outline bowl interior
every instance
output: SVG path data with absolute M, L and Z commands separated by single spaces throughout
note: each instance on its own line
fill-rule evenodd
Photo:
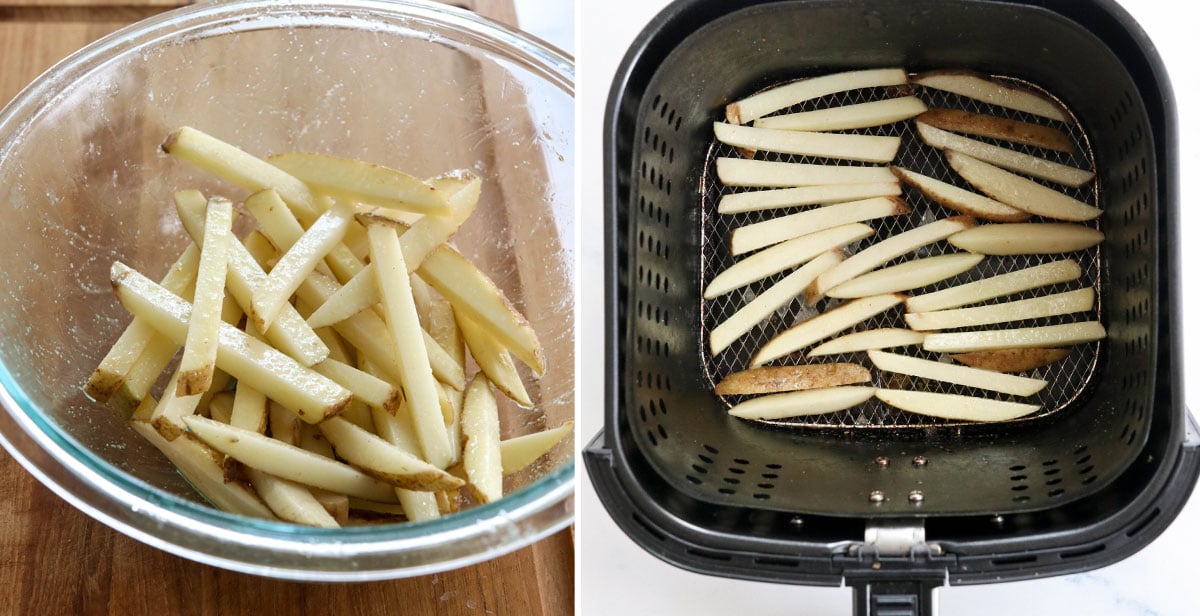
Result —
M 79 458 L 102 472 L 118 471 L 136 479 L 131 489 L 139 498 L 200 500 L 163 457 L 103 406 L 88 400 L 80 387 L 130 319 L 111 293 L 108 268 L 119 259 L 157 280 L 188 240 L 175 216 L 171 194 L 190 187 L 240 200 L 248 193 L 162 154 L 157 147 L 172 129 L 188 124 L 260 155 L 290 151 L 320 152 L 373 161 L 423 177 L 461 168 L 481 176 L 484 189 L 477 212 L 455 237 L 455 244 L 493 278 L 531 323 L 545 347 L 548 369 L 540 380 L 523 373 L 536 407 L 527 411 L 501 402 L 504 437 L 556 426 L 574 416 L 573 178 L 573 98 L 568 81 L 482 33 L 457 23 L 370 5 L 277 7 L 262 3 L 248 8 L 210 7 L 164 18 L 109 39 L 53 69 L 0 115 L 0 201 L 6 218 L 0 228 L 0 287 L 8 300 L 0 315 L 0 373 L 21 409 L 46 436 L 91 453 Z M 571 447 L 559 446 L 548 462 L 509 479 L 508 490 L 521 489 L 571 461 Z

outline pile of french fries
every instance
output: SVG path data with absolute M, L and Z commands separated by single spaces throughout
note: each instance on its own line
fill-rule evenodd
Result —
M 453 235 L 476 208 L 482 181 L 468 173 L 456 172 L 425 180 L 366 162 L 306 153 L 281 154 L 264 160 L 188 126 L 170 134 L 161 149 L 249 192 L 243 204 L 255 227 L 244 239 L 234 235 L 234 219 L 242 211 L 225 198 L 188 189 L 174 194 L 175 210 L 192 241 L 158 283 L 118 261 L 112 267 L 113 292 L 134 318 L 88 380 L 84 390 L 94 399 L 108 405 L 175 464 L 184 477 L 215 506 L 230 512 L 321 527 L 335 527 L 367 521 L 427 520 L 458 509 L 466 498 L 487 503 L 503 497 L 503 478 L 533 463 L 571 432 L 572 423 L 501 441 L 499 410 L 492 386 L 524 408 L 532 405 L 513 358 L 540 376 L 545 365 L 537 335 L 496 285 L 449 243 Z M 177 354 L 180 361 L 157 400 L 151 391 Z M 479 367 L 468 383 L 468 369 Z
M 739 260 L 709 281 L 702 295 L 710 301 L 786 271 L 786 277 L 746 295 L 753 298 L 709 331 L 709 350 L 714 357 L 799 298 L 819 312 L 780 332 L 754 352 L 749 369 L 729 375 L 715 387 L 720 396 L 756 396 L 731 407 L 731 415 L 754 419 L 778 419 L 842 411 L 875 398 L 904 411 L 962 421 L 1006 421 L 1036 412 L 1041 406 L 1023 401 L 1049 385 L 1045 379 L 1020 375 L 1065 359 L 1069 346 L 1103 339 L 1107 333 L 1097 319 L 999 330 L 981 327 L 1095 311 L 1094 286 L 982 306 L 994 299 L 1082 279 L 1082 267 L 1069 257 L 939 290 L 921 290 L 972 271 L 992 255 L 1063 255 L 1092 248 L 1105 239 L 1094 223 L 1102 210 L 1063 193 L 1055 185 L 1078 188 L 1094 181 L 1095 173 L 995 144 L 1006 141 L 1049 151 L 1072 152 L 1072 140 L 1060 127 L 1071 119 L 1058 103 L 1033 92 L 966 71 L 936 71 L 911 76 L 901 68 L 850 71 L 802 80 L 764 91 L 726 106 L 726 122 L 714 122 L 714 137 L 743 155 L 716 159 L 717 178 L 726 186 L 758 188 L 724 194 L 716 208 L 720 215 L 782 210 L 781 215 L 733 229 L 728 248 Z M 892 165 L 901 145 L 901 137 L 852 132 L 911 120 L 924 145 L 943 152 L 949 167 L 978 192 Z M 848 362 L 764 366 L 806 350 L 809 360 L 862 351 L 876 371 L 957 385 L 1007 396 L 1001 399 L 879 386 L 870 369 Z M 939 90 L 1041 118 L 1041 124 L 949 109 L 929 109 L 916 93 L 922 88 Z M 902 198 L 905 183 L 928 198 L 926 223 L 884 239 L 875 238 L 869 221 L 915 213 Z M 862 88 L 887 88 L 898 95 L 872 102 L 795 113 L 775 114 L 813 99 Z M 872 318 L 902 307 L 907 327 L 846 332 Z M 754 159 L 757 151 L 829 159 L 827 165 Z M 883 266 L 942 241 L 959 250 Z M 917 346 L 943 358 L 943 362 L 886 350 Z M 861 242 L 857 252 L 847 257 L 845 247 Z M 943 217 L 941 206 L 957 214 Z

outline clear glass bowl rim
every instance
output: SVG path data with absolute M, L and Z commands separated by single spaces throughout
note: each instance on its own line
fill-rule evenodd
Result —
M 575 466 L 573 458 L 529 485 L 500 500 L 426 522 L 331 529 L 318 529 L 233 515 L 163 492 L 113 467 L 68 436 L 25 395 L 6 367 L 0 365 L 0 444 L 41 483 L 91 517 L 139 541 L 192 560 L 237 571 L 292 580 L 362 581 L 423 575 L 474 564 L 524 547 L 567 526 L 572 521 Z M 232 2 L 207 2 L 169 11 L 121 29 L 75 52 L 39 76 L 0 111 L 0 166 L 7 157 L 14 139 L 59 94 L 83 76 L 115 58 L 166 38 L 251 28 L 266 16 L 312 19 L 368 16 L 390 22 L 434 23 L 463 35 L 466 43 L 506 57 L 573 96 L 574 60 L 546 43 L 465 10 L 422 0 L 301 0 L 283 3 L 269 0 L 240 0 Z

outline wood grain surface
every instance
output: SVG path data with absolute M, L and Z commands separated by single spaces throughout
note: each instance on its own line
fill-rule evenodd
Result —
M 0 604 L 0 614 L 156 614 L 413 614 L 555 616 L 572 613 L 574 598 L 574 544 L 572 534 L 565 530 L 532 546 L 476 566 L 424 577 L 384 582 L 349 584 L 315 584 L 284 582 L 235 573 L 185 560 L 135 541 L 86 516 L 42 486 L 4 451 L 0 451 L 0 585 L 6 597 Z M 6 102 L 42 71 L 84 45 L 131 22 L 185 3 L 177 0 L 0 0 L 0 57 L 5 59 L 0 75 L 0 103 Z M 517 16 L 511 0 L 455 0 L 449 3 L 472 10 L 513 25 Z

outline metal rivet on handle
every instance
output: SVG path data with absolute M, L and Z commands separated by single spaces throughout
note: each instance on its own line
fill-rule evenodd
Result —
M 869 493 L 869 502 L 876 504 L 882 503 L 885 499 L 885 495 L 882 491 L 876 490 Z
M 1001 527 L 1005 524 L 1005 520 L 1004 516 L 997 514 L 991 518 L 991 523 L 997 527 Z
M 918 467 L 923 467 L 927 465 L 928 461 L 926 457 L 918 455 L 914 457 L 912 462 L 913 466 Z
M 881 456 L 875 459 L 875 464 L 880 467 L 885 468 L 890 465 L 890 461 L 887 457 Z
M 797 516 L 789 519 L 789 524 L 794 528 L 801 528 L 804 526 L 804 522 L 803 517 Z
M 923 492 L 919 490 L 914 490 L 909 493 L 908 498 L 911 503 L 916 504 L 923 502 L 924 498 Z

